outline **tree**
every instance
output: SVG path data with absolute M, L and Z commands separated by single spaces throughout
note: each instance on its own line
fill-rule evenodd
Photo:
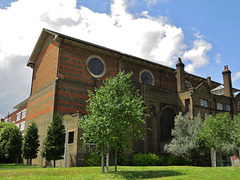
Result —
M 56 164 L 56 160 L 63 159 L 64 152 L 65 134 L 65 127 L 63 124 L 63 120 L 61 116 L 58 113 L 54 115 L 53 120 L 47 130 L 47 136 L 44 141 L 43 146 L 44 144 L 44 147 L 41 153 L 43 157 L 44 157 L 49 161 L 53 160 L 54 162 L 54 168 Z
M 215 115 L 217 116 L 207 115 L 205 119 L 204 126 L 200 133 L 200 138 L 204 143 L 207 147 L 211 149 L 211 159 L 212 167 L 216 167 L 216 151 L 220 152 L 221 153 L 224 152 L 225 147 L 229 145 L 233 141 L 232 138 L 232 127 L 233 129 L 231 117 L 229 113 L 221 113 L 217 114 Z M 222 164 L 222 159 L 219 160 Z M 220 153 L 220 159 L 221 155 Z
M 87 143 L 91 142 L 95 144 L 96 151 L 102 155 L 102 172 L 104 172 L 104 157 L 106 153 L 108 153 L 111 148 L 115 149 L 115 171 L 117 171 L 117 150 L 129 148 L 129 139 L 132 135 L 141 139 L 145 122 L 142 118 L 144 117 L 144 108 L 142 98 L 139 93 L 139 92 L 134 89 L 130 80 L 131 73 L 125 75 L 124 72 L 120 72 L 118 75 L 113 78 L 109 78 L 103 81 L 103 85 L 99 89 L 95 88 L 93 92 L 89 91 L 89 97 L 88 104 L 87 108 L 88 114 L 83 117 L 79 120 L 79 125 L 85 132 L 82 137 L 85 147 Z
M 234 116 L 233 123 L 233 142 L 237 148 L 238 146 L 238 152 L 240 157 L 240 113 L 236 116 Z
M 23 139 L 22 152 L 22 157 L 29 160 L 30 158 L 30 165 L 32 165 L 32 159 L 36 158 L 37 156 L 39 144 L 39 141 L 38 128 L 35 122 L 32 122 L 30 126 L 27 129 Z
M 169 144 L 165 145 L 164 149 L 169 153 L 175 156 L 178 156 L 189 160 L 193 164 L 195 160 L 199 159 L 200 156 L 204 155 L 204 153 L 203 149 L 199 148 L 198 144 L 197 139 L 199 132 L 203 126 L 203 121 L 200 116 L 200 114 L 192 119 L 190 119 L 189 114 L 184 115 L 183 116 L 181 112 L 179 115 L 175 117 L 174 123 L 175 125 L 173 131 L 172 129 L 172 134 L 173 138 Z
M 22 136 L 22 132 L 20 130 L 15 124 L 11 123 L 6 123 L 0 122 L 0 155 L 1 157 L 11 161 L 13 162 L 14 161 L 21 157 Z

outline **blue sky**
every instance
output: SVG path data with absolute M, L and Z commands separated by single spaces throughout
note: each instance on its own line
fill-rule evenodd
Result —
M 16 1 L 8 0 L 0 0 L 0 73 L 0 117 L 6 116 L 8 112 L 12 112 L 12 107 L 28 97 L 30 92 L 32 68 L 26 67 L 26 63 L 41 32 L 42 28 L 46 28 L 52 30 L 126 53 L 150 60 L 169 66 L 174 67 L 179 55 L 182 59 L 186 66 L 186 71 L 204 77 L 211 76 L 213 80 L 222 83 L 222 71 L 226 64 L 232 72 L 233 86 L 240 89 L 240 55 L 239 51 L 240 47 L 240 38 L 239 34 L 240 30 L 239 12 L 240 1 L 236 0 L 149 0 L 84 0 L 50 0 L 20 0 Z

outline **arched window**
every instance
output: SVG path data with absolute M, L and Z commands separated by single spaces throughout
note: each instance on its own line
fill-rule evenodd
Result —
M 187 90 L 192 87 L 190 83 L 186 81 L 185 82 L 185 86 Z
M 154 85 L 154 77 L 152 73 L 150 71 L 146 70 L 142 70 L 139 75 L 139 79 L 141 83 L 148 85 Z
M 171 132 L 174 127 L 174 119 L 176 115 L 176 113 L 174 109 L 172 107 L 168 106 L 166 107 L 162 110 L 161 117 L 161 141 L 166 142 L 170 140 L 172 136 L 171 137 Z

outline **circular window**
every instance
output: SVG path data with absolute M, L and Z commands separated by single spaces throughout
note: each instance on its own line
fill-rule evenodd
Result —
M 87 69 L 92 76 L 98 78 L 102 77 L 105 74 L 106 70 L 106 66 L 104 61 L 98 56 L 91 56 L 87 59 L 86 63 L 87 65 Z
M 154 85 L 154 79 L 153 75 L 150 71 L 146 70 L 144 70 L 140 72 L 139 78 L 141 83 L 148 85 Z

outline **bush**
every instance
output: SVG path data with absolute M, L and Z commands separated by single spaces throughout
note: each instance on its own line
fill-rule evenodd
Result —
M 131 161 L 131 165 L 138 166 L 154 166 L 161 165 L 162 161 L 162 160 L 158 155 L 149 153 L 150 154 L 145 154 L 139 153 L 134 155 L 133 154 Z
M 85 161 L 85 166 L 101 166 L 101 156 L 100 155 L 95 153 L 92 153 L 88 155 Z
M 175 166 L 184 165 L 189 165 L 189 162 L 187 160 L 177 156 L 170 156 L 168 157 L 166 162 L 168 166 L 177 165 Z
M 120 166 L 127 166 L 129 162 L 129 160 L 128 156 L 123 154 L 119 154 L 118 157 L 117 162 L 118 160 L 117 164 Z

